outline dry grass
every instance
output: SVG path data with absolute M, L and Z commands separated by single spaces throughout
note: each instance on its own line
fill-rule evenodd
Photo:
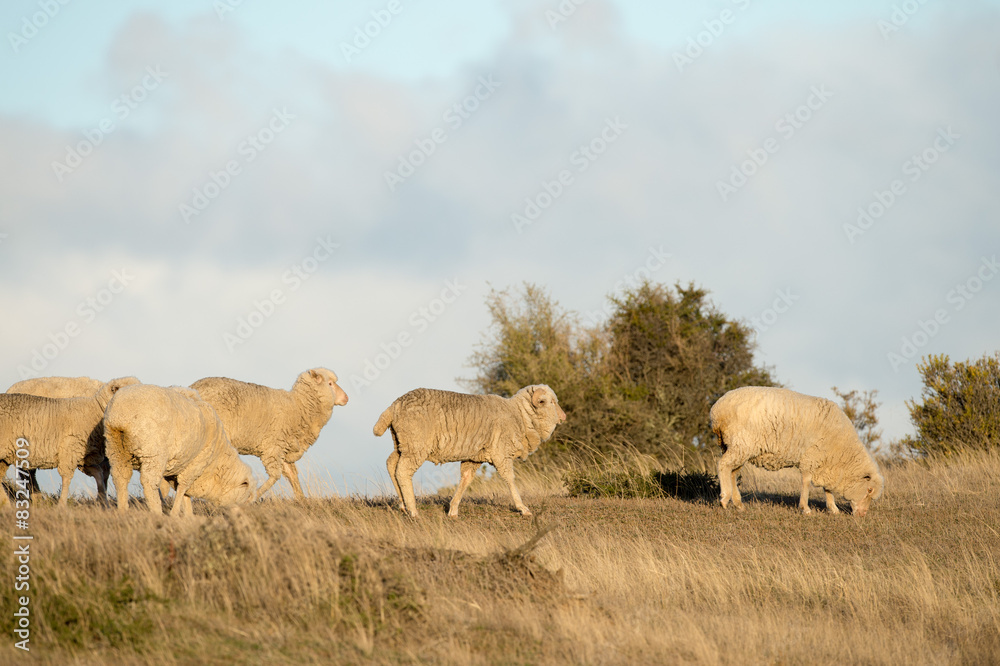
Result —
M 419 519 L 409 520 L 384 501 L 329 499 L 268 501 L 235 513 L 206 513 L 181 523 L 133 511 L 126 519 L 84 502 L 62 512 L 52 505 L 34 507 L 33 632 L 31 659 L 11 647 L 12 582 L 3 586 L 1 663 L 465 663 L 762 663 L 979 664 L 1000 662 L 1000 504 L 1000 458 L 994 454 L 926 464 L 909 462 L 886 468 L 887 491 L 864 519 L 825 513 L 817 490 L 813 516 L 796 512 L 798 479 L 795 474 L 747 473 L 741 483 L 748 510 L 739 514 L 700 500 L 567 498 L 559 475 L 523 475 L 518 481 L 526 501 L 541 516 L 537 524 L 510 511 L 506 491 L 491 479 L 476 479 L 456 521 L 447 519 L 445 497 L 423 497 Z M 555 528 L 527 552 L 515 552 L 536 533 L 539 523 Z M 8 548 L 3 559 L 9 582 L 14 564 Z

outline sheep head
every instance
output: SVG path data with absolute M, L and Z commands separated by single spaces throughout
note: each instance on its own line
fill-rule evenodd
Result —
M 329 388 L 333 399 L 333 404 L 337 406 L 343 406 L 347 404 L 349 399 L 347 394 L 338 384 L 338 377 L 334 372 L 325 368 L 314 368 L 302 374 L 307 375 L 310 380 L 320 386 L 325 386 Z
M 546 385 L 535 385 L 524 388 L 530 398 L 530 402 L 533 413 L 532 420 L 543 442 L 548 440 L 559 423 L 565 422 L 566 415 L 559 405 L 557 397 L 553 390 Z
M 245 504 L 255 499 L 256 485 L 253 480 L 251 468 L 239 458 L 234 449 L 229 449 L 214 464 L 214 469 L 204 482 L 197 482 L 192 488 L 192 493 L 223 506 Z
M 877 499 L 881 496 L 884 484 L 884 479 L 879 473 L 875 472 L 874 474 L 866 475 L 850 486 L 845 493 L 845 497 L 850 501 L 853 514 L 862 517 L 866 514 L 870 506 L 871 502 Z

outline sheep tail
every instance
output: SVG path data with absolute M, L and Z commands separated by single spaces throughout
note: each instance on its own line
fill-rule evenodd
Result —
M 717 438 L 719 446 L 724 454 L 727 450 L 727 445 L 724 440 L 724 429 L 721 418 L 715 414 L 710 414 L 710 426 L 713 433 Z
M 374 435 L 378 437 L 382 436 L 386 430 L 391 424 L 393 419 L 395 403 L 393 403 L 382 413 L 374 427 L 373 430 Z
M 105 452 L 113 451 L 120 452 L 125 452 L 125 432 L 120 428 L 111 426 L 110 424 L 106 424 L 104 429 L 105 443 Z

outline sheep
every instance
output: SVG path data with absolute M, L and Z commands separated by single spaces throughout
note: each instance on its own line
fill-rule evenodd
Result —
M 6 393 L 18 393 L 53 398 L 68 398 L 92 396 L 105 384 L 101 381 L 85 377 L 40 377 L 27 379 L 13 384 L 7 389 Z
M 162 479 L 172 482 L 177 490 L 170 516 L 193 515 L 190 497 L 199 497 L 224 505 L 246 503 L 252 499 L 254 486 L 250 467 L 241 460 L 227 438 L 223 424 L 214 410 L 195 390 L 184 387 L 162 387 L 150 385 L 135 385 L 118 390 L 105 411 L 106 450 L 117 492 L 118 513 L 127 512 L 129 499 L 127 486 L 133 470 L 138 470 L 148 506 L 153 515 L 163 515 L 158 487 Z
M 86 377 L 40 377 L 23 380 L 12 385 L 7 389 L 6 393 L 18 393 L 53 398 L 68 398 L 93 396 L 103 386 L 103 382 Z M 32 492 L 39 492 L 40 488 L 37 482 L 36 469 L 29 469 L 29 476 Z M 102 461 L 102 472 L 104 484 L 108 481 L 110 470 L 105 457 Z
M 801 394 L 787 389 L 768 387 L 744 387 L 727 392 L 710 409 L 711 428 L 724 452 L 717 465 L 723 509 L 732 500 L 738 510 L 743 508 L 736 480 L 737 471 L 748 462 L 772 471 L 790 467 L 798 467 L 802 474 L 802 487 L 799 505 L 804 514 L 809 514 L 808 496 L 811 483 L 824 488 L 828 513 L 838 513 L 834 491 L 849 500 L 855 515 L 864 516 L 872 501 L 879 498 L 883 490 L 884 480 L 875 461 L 860 441 L 851 422 L 840 408 L 830 400 Z
M 391 431 L 395 447 L 387 460 L 387 468 L 404 511 L 414 518 L 417 514 L 412 478 L 416 470 L 426 461 L 437 463 L 461 461 L 461 479 L 450 504 L 448 515 L 455 518 L 463 494 L 480 465 L 485 462 L 492 464 L 508 486 L 515 507 L 522 515 L 530 516 L 531 512 L 522 501 L 514 483 L 513 458 L 524 460 L 552 435 L 557 425 L 567 419 L 555 394 L 547 385 L 532 385 L 523 388 L 510 398 L 493 395 L 472 395 L 422 388 L 411 391 L 398 398 L 382 413 L 373 429 L 375 436 L 382 436 L 388 427 Z
M 259 457 L 269 477 L 256 494 L 261 497 L 284 475 L 288 478 L 297 500 L 305 497 L 299 482 L 296 463 L 319 436 L 321 430 L 331 417 L 333 407 L 348 404 L 348 395 L 337 383 L 337 374 L 325 368 L 316 368 L 300 373 L 290 392 L 227 378 L 215 377 L 201 379 L 191 384 L 216 411 L 224 424 L 228 437 L 239 453 Z
M 0 462 L 2 475 L 6 474 L 7 467 L 15 461 L 17 440 L 24 437 L 29 443 L 28 463 L 31 468 L 57 468 L 62 480 L 59 505 L 64 507 L 68 503 L 69 486 L 74 470 L 78 468 L 95 479 L 99 499 L 106 500 L 106 478 L 102 464 L 105 458 L 103 424 L 104 411 L 112 397 L 122 387 L 138 383 L 136 377 L 124 377 L 105 383 L 96 394 L 90 397 L 64 398 L 50 398 L 17 393 L 0 393 Z M 4 493 L 2 499 L 5 504 L 7 499 Z

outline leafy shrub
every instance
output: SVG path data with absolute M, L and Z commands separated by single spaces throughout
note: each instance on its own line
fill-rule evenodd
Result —
M 876 449 L 882 437 L 882 431 L 877 428 L 878 424 L 877 411 L 880 404 L 876 400 L 878 390 L 872 390 L 860 392 L 853 390 L 846 392 L 839 390 L 835 385 L 831 390 L 841 399 L 841 407 L 854 426 L 863 444 L 870 450 Z
M 529 461 L 529 465 L 560 467 L 577 456 L 580 441 L 606 454 L 630 447 L 679 468 L 704 466 L 704 457 L 714 455 L 713 441 L 708 430 L 708 413 L 712 403 L 726 391 L 744 385 L 775 385 L 768 370 L 754 365 L 752 331 L 746 324 L 727 318 L 708 299 L 708 292 L 692 285 L 671 287 L 647 282 L 610 298 L 609 320 L 594 327 L 582 326 L 576 314 L 563 310 L 542 288 L 527 284 L 520 293 L 493 290 L 486 299 L 493 325 L 469 361 L 478 374 L 464 383 L 475 392 L 511 395 L 524 385 L 543 382 L 553 387 L 569 419 Z
M 923 379 L 923 387 L 919 401 L 913 400 L 907 401 L 911 420 L 916 429 L 916 436 L 903 439 L 903 444 L 918 454 L 949 454 L 964 450 L 987 450 L 997 448 L 1000 443 L 1000 352 L 972 361 L 950 363 L 948 355 L 932 355 L 925 358 L 917 367 Z

